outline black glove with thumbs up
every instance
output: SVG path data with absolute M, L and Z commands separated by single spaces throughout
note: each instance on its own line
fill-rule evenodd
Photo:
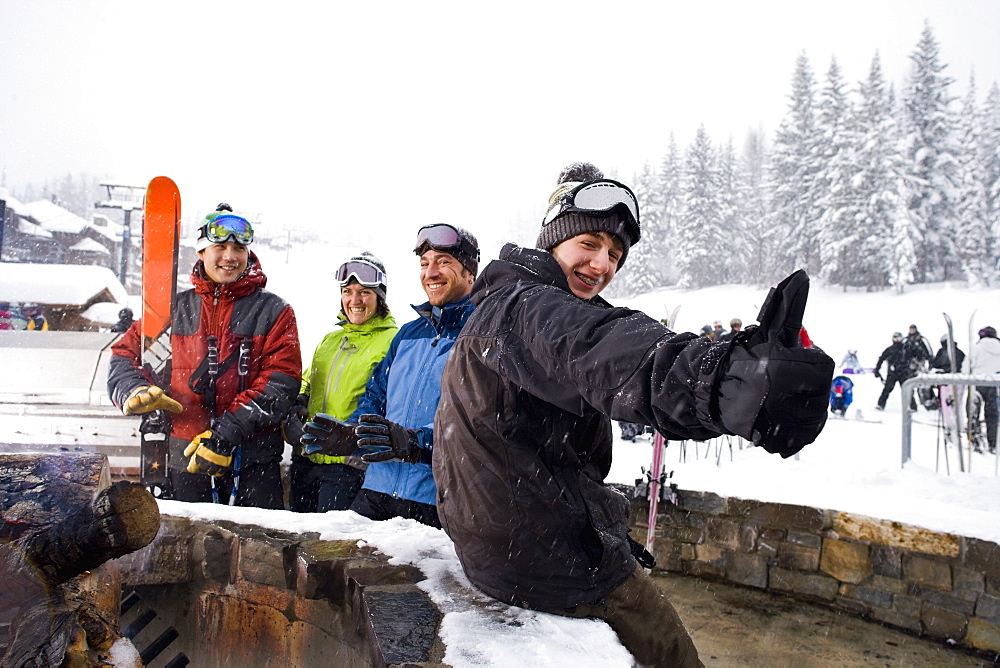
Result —
M 826 423 L 828 395 L 835 367 L 834 361 L 819 348 L 802 348 L 799 336 L 809 288 L 809 279 L 804 271 L 798 270 L 771 290 L 758 315 L 759 325 L 749 327 L 734 338 L 728 354 L 728 365 L 719 386 L 718 403 L 722 423 L 731 431 L 751 440 L 768 451 L 787 458 L 815 440 Z

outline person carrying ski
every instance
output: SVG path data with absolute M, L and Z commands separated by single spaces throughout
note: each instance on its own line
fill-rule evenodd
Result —
M 437 508 L 437 490 L 431 464 L 437 435 L 433 422 L 441 390 L 441 375 L 454 343 L 473 309 L 469 294 L 478 271 L 479 251 L 477 239 L 466 229 L 446 224 L 424 226 L 418 231 L 414 252 L 420 259 L 420 280 L 429 301 L 414 308 L 419 317 L 402 326 L 393 339 L 385 356 L 376 367 L 355 411 L 345 423 L 321 414 L 305 425 L 302 443 L 307 446 L 321 446 L 328 454 L 355 454 L 361 447 L 362 459 L 369 463 L 364 482 L 350 509 L 373 520 L 386 520 L 396 517 L 408 518 L 440 529 Z
M 248 249 L 254 238 L 252 225 L 223 203 L 200 223 L 197 243 L 198 259 L 190 275 L 193 288 L 179 293 L 173 308 L 171 367 L 163 387 L 156 386 L 142 368 L 140 319 L 112 347 L 108 384 L 109 397 L 126 414 L 143 414 L 162 409 L 173 414 L 170 421 L 168 476 L 176 500 L 209 503 L 222 494 L 236 505 L 279 509 L 284 508 L 280 468 L 284 447 L 279 428 L 301 385 L 301 358 L 296 321 L 292 308 L 280 297 L 264 290 L 267 280 L 257 256 Z
M 326 335 L 317 347 L 309 366 L 304 372 L 299 402 L 283 423 L 285 439 L 294 446 L 290 474 L 289 510 L 300 512 L 322 512 L 348 509 L 356 497 L 364 478 L 364 465 L 358 458 L 325 454 L 321 451 L 305 453 L 302 446 L 303 424 L 318 414 L 326 414 L 345 421 L 355 410 L 375 367 L 385 355 L 398 329 L 386 303 L 387 279 L 382 261 L 366 252 L 351 258 L 340 266 L 334 275 L 339 286 L 341 305 L 338 328 Z
M 994 327 L 986 326 L 979 330 L 979 339 L 973 346 L 969 356 L 965 361 L 963 368 L 963 372 L 978 375 L 991 375 L 1000 373 L 1000 340 Z M 996 453 L 998 417 L 997 386 L 976 386 L 976 389 L 982 397 L 983 417 L 986 424 L 987 443 L 990 453 Z
M 956 343 L 952 341 L 952 347 L 953 355 L 950 355 L 947 347 L 948 343 L 948 335 L 943 335 L 940 340 L 941 346 L 930 362 L 930 369 L 944 373 L 949 373 L 953 372 L 951 360 L 954 359 L 954 371 L 957 372 L 961 370 L 965 357 L 965 353 L 959 349 Z
M 883 390 L 878 400 L 876 409 L 880 411 L 884 410 L 886 403 L 891 392 L 897 383 L 901 385 L 903 381 L 912 376 L 904 349 L 902 333 L 895 331 L 892 335 L 892 343 L 882 352 L 874 368 L 874 376 L 884 382 Z M 887 372 L 884 381 L 880 368 L 884 362 L 887 366 Z M 916 410 L 916 401 L 911 397 L 911 409 Z
M 797 338 L 808 290 L 805 272 L 798 272 L 781 283 L 762 306 L 760 327 L 749 327 L 730 342 L 715 342 L 692 333 L 675 333 L 643 312 L 611 306 L 600 297 L 640 237 L 638 203 L 629 187 L 605 177 L 590 163 L 573 163 L 560 175 L 534 249 L 507 244 L 476 282 L 471 297 L 476 306 L 446 365 L 437 415 L 434 468 L 442 525 L 454 543 L 465 573 L 478 589 L 508 604 L 574 617 L 597 617 L 607 621 L 641 665 L 701 666 L 696 649 L 676 612 L 636 559 L 651 565 L 651 555 L 628 537 L 629 499 L 604 483 L 612 462 L 612 419 L 649 424 L 669 439 L 709 439 L 722 434 L 738 434 L 786 458 L 814 440 L 824 426 L 834 362 L 819 349 L 800 349 Z

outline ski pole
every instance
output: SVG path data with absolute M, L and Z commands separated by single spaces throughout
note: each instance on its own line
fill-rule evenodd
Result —
M 242 460 L 242 446 L 236 448 L 236 451 L 234 457 L 234 465 L 233 482 L 229 502 L 229 506 L 234 506 L 236 501 L 240 480 Z

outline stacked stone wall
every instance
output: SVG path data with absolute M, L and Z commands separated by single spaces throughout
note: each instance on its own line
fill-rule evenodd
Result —
M 715 494 L 680 490 L 676 506 L 661 502 L 656 527 L 655 554 L 658 569 L 732 582 L 809 600 L 918 634 L 985 651 L 1000 652 L 1000 546 L 989 541 L 935 532 L 906 524 L 811 507 L 722 497 Z M 646 534 L 648 505 L 638 501 L 633 503 L 631 523 L 637 534 Z

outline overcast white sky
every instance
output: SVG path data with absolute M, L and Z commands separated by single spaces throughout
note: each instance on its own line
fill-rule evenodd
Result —
M 418 225 L 436 221 L 464 224 L 480 236 L 488 257 L 516 220 L 532 230 L 562 165 L 585 158 L 628 181 L 647 161 L 658 164 L 672 131 L 685 146 L 701 123 L 719 143 L 732 135 L 738 146 L 752 125 L 773 131 L 785 112 L 796 55 L 805 51 L 820 82 L 835 55 L 851 85 L 865 77 L 877 50 L 887 76 L 901 85 L 908 70 L 908 59 L 928 18 L 960 96 L 974 66 L 981 97 L 1000 74 L 1000 4 L 997 0 L 841 0 L 837 2 L 521 2 L 205 2 L 0 0 L 0 162 L 9 188 L 81 171 L 141 185 L 159 173 L 173 177 L 181 188 L 186 216 L 201 216 L 221 199 L 263 216 L 264 224 L 289 222 L 407 244 Z

